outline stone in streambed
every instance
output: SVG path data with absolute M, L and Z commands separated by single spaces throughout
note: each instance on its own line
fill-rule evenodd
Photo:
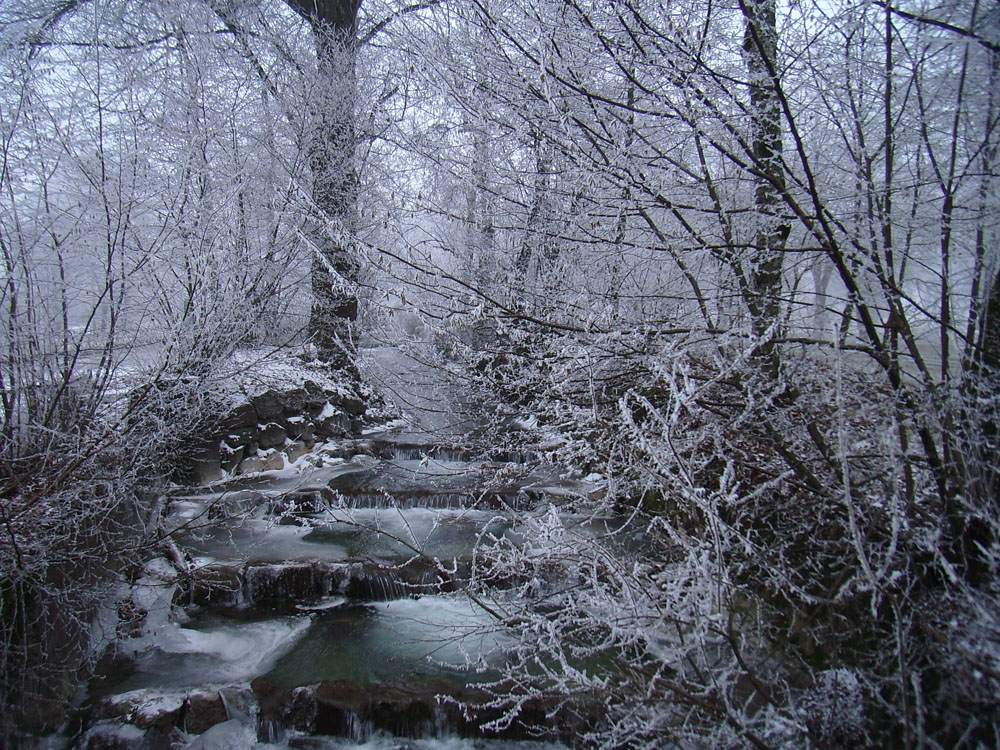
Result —
M 229 718 L 223 696 L 231 709 L 249 716 L 258 714 L 257 699 L 248 685 L 233 685 L 217 689 L 201 689 L 162 691 L 145 689 L 108 697 L 102 703 L 98 710 L 98 718 L 115 722 L 124 722 L 143 732 L 154 731 L 167 736 L 175 727 L 191 734 L 200 734 Z
M 364 689 L 353 682 L 342 680 L 321 682 L 312 693 L 315 704 L 314 732 L 320 734 L 347 737 L 353 736 L 359 724 L 364 723 L 368 717 L 369 697 Z
M 256 607 L 288 607 L 297 603 L 315 601 L 329 594 L 339 583 L 338 579 L 343 577 L 346 566 L 307 562 L 287 564 L 251 564 L 246 567 L 243 574 L 244 586 L 244 596 L 247 603 Z
M 243 586 L 240 570 L 235 566 L 223 564 L 213 564 L 199 567 L 193 572 L 189 594 L 179 593 L 177 604 L 183 604 L 190 603 L 201 606 L 212 604 L 225 605 L 231 605 L 236 603 Z
M 84 750 L 171 750 L 171 744 L 167 735 L 155 730 L 145 731 L 131 724 L 112 721 L 103 721 L 97 723 L 87 731 L 79 745 Z

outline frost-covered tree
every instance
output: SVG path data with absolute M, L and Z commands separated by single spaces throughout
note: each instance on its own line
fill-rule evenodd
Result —
M 449 133 L 447 158 L 425 140 L 414 140 L 434 187 L 475 181 L 475 145 L 457 136 L 455 111 L 488 109 L 494 129 L 489 189 L 497 219 L 496 265 L 526 286 L 516 305 L 425 245 L 455 243 L 450 224 L 402 252 L 429 289 L 420 303 L 449 322 L 439 333 L 453 355 L 468 357 L 470 376 L 512 410 L 533 410 L 548 427 L 538 440 L 553 456 L 607 477 L 604 504 L 578 499 L 574 507 L 629 520 L 600 543 L 568 531 L 555 515 L 526 523 L 527 545 L 504 542 L 484 553 L 478 596 L 488 601 L 495 581 L 518 581 L 516 595 L 494 595 L 489 607 L 522 638 L 494 700 L 514 717 L 527 700 L 545 697 L 586 714 L 588 700 L 608 707 L 608 719 L 590 738 L 599 745 L 932 746 L 995 744 L 995 658 L 989 645 L 997 634 L 995 474 L 989 455 L 996 443 L 995 371 L 973 364 L 989 360 L 996 267 L 996 14 L 978 2 L 930 9 L 849 2 L 782 5 L 623 1 L 611 3 L 455 3 L 429 17 L 420 44 L 438 55 L 421 71 L 440 86 L 436 131 L 422 112 L 424 132 Z M 554 281 L 530 278 L 521 240 L 544 231 L 559 239 L 559 270 Z M 439 216 L 425 182 L 411 199 Z M 540 222 L 534 198 L 545 193 L 553 219 Z M 477 87 L 475 71 L 486 69 L 489 85 Z
M 0 511 L 4 532 L 0 550 L 0 688 L 3 694 L 3 738 L 15 727 L 53 730 L 89 655 L 89 622 L 111 583 L 158 542 L 156 529 L 147 529 L 150 494 L 168 469 L 171 451 L 220 408 L 218 400 L 230 357 L 237 348 L 284 341 L 301 325 L 287 322 L 294 288 L 309 273 L 298 246 L 301 219 L 287 185 L 295 175 L 289 139 L 272 126 L 273 101 L 260 95 L 255 76 L 222 36 L 208 33 L 213 16 L 204 5 L 97 3 L 52 5 L 5 3 L 0 72 L 3 78 L 0 192 L 0 300 Z

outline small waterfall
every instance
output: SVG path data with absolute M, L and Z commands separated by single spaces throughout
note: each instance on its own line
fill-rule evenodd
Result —
M 353 576 L 348 584 L 346 593 L 347 597 L 376 601 L 389 601 L 411 597 L 414 592 L 410 586 L 399 578 L 397 573 L 391 572 L 361 572 L 358 576 Z
M 453 734 L 455 729 L 451 720 L 440 704 L 435 703 L 433 710 L 433 725 L 429 736 L 440 738 Z
M 377 453 L 384 459 L 399 461 L 418 461 L 426 459 L 443 462 L 456 463 L 468 462 L 470 458 L 468 454 L 458 449 L 440 446 L 413 445 L 389 443 L 379 446 Z
M 386 509 L 399 506 L 392 496 L 387 497 L 385 493 L 371 492 L 361 492 L 363 493 L 340 494 L 340 499 L 344 506 L 350 510 L 373 509 Z
M 363 720 L 355 711 L 350 711 L 346 713 L 347 731 L 347 736 L 355 742 L 361 744 L 369 741 L 372 737 L 375 731 L 374 723 L 370 718 Z
M 304 564 L 252 565 L 244 569 L 243 602 L 248 606 L 268 606 L 277 607 L 290 605 L 299 602 L 317 600 L 330 593 L 331 585 L 331 577 L 328 572 L 311 563 Z
M 461 509 L 466 508 L 472 505 L 472 500 L 470 496 L 464 493 L 452 492 L 454 493 L 433 493 L 420 497 L 415 497 L 410 500 L 412 507 L 424 507 L 438 510 L 445 509 Z
M 258 731 L 258 741 L 270 744 L 278 744 L 284 742 L 286 734 L 285 727 L 279 720 L 271 719 L 261 719 Z
M 425 508 L 440 510 L 447 509 L 463 509 L 469 507 L 473 504 L 472 499 L 469 494 L 461 492 L 427 493 L 411 494 L 405 497 L 396 497 L 387 493 L 369 492 L 365 493 L 341 493 L 340 497 L 344 507 L 350 510 L 356 510 L 379 509 L 379 510 Z

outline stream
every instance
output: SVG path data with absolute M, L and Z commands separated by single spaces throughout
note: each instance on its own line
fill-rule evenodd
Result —
M 456 704 L 480 698 L 473 685 L 489 678 L 509 639 L 461 589 L 481 545 L 505 538 L 518 542 L 514 515 L 547 512 L 548 498 L 594 491 L 585 481 L 563 478 L 556 468 L 483 458 L 455 446 L 476 421 L 455 406 L 454 394 L 423 365 L 393 362 L 403 355 L 383 350 L 372 358 L 397 379 L 395 397 L 404 399 L 408 422 L 369 433 L 334 451 L 321 447 L 285 468 L 198 487 L 178 488 L 169 496 L 167 523 L 190 570 L 182 582 L 165 559 L 152 562 L 133 589 L 132 600 L 148 614 L 105 664 L 90 687 L 86 704 L 97 719 L 80 745 L 88 749 L 190 747 L 416 748 L 437 749 L 562 747 L 566 732 L 536 739 L 544 724 L 512 731 L 499 738 L 484 735 Z M 430 383 L 401 394 L 400 375 L 426 377 Z M 600 522 L 566 516 L 565 523 L 601 533 Z M 222 732 L 226 725 L 232 732 L 219 745 L 203 739 Z

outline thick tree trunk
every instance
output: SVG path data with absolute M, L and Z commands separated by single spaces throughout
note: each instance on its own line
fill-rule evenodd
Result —
M 353 246 L 353 238 L 357 223 L 358 178 L 355 162 L 356 132 L 355 125 L 357 22 L 360 0 L 286 0 L 289 6 L 309 22 L 315 40 L 317 60 L 317 75 L 310 102 L 312 123 L 307 146 L 313 179 L 312 198 L 316 215 L 310 238 L 313 244 L 312 287 L 313 298 L 309 329 L 321 357 L 337 368 L 354 372 L 356 351 L 351 324 L 358 316 L 357 284 L 359 276 L 359 265 Z

